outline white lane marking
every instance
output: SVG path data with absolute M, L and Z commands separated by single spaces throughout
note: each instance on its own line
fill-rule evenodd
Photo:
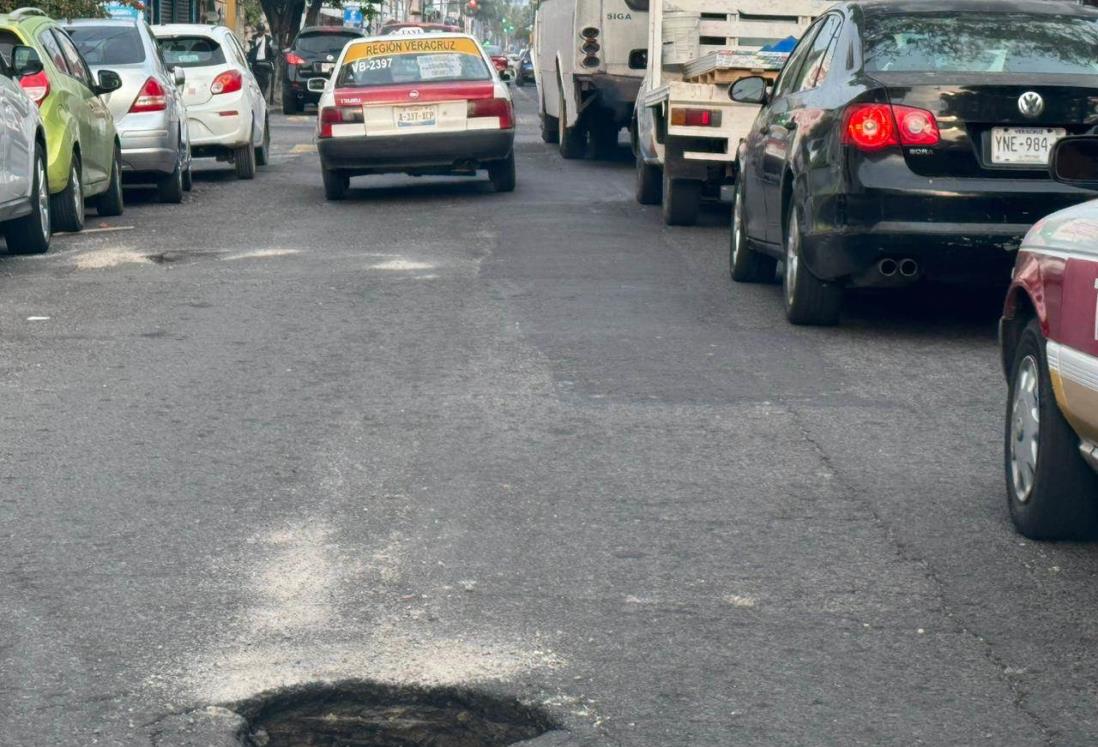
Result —
M 422 270 L 432 270 L 435 266 L 429 263 L 413 261 L 404 259 L 394 259 L 369 266 L 370 269 L 381 270 L 403 271 Z
M 735 607 L 742 608 L 754 608 L 757 602 L 755 598 L 747 595 L 730 594 L 723 598 L 725 602 Z
M 39 321 L 45 321 L 50 320 L 50 316 L 30 316 L 26 318 L 26 321 L 32 321 L 30 322 Z
M 284 256 L 299 254 L 300 250 L 296 249 L 282 248 L 272 248 L 270 249 L 261 249 L 230 255 L 223 258 L 226 260 L 234 260 L 258 258 L 264 258 Z
M 75 237 L 92 234 L 100 233 L 133 230 L 136 226 L 105 226 L 96 228 L 86 228 L 79 232 L 68 233 L 60 232 L 54 234 L 55 238 Z
M 75 266 L 81 270 L 90 270 L 110 268 L 125 264 L 141 264 L 150 262 L 146 256 L 128 248 L 122 247 L 113 247 L 89 252 L 77 256 L 74 261 Z

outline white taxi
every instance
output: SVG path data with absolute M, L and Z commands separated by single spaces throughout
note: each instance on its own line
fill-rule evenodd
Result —
M 478 170 L 486 170 L 495 191 L 508 192 L 515 188 L 514 132 L 515 118 L 509 91 L 475 37 L 458 33 L 368 37 L 348 43 L 337 62 L 335 71 L 327 82 L 319 78 L 314 85 L 324 88 L 318 104 L 317 138 L 326 198 L 336 201 L 344 196 L 352 176 L 385 173 L 475 175 Z

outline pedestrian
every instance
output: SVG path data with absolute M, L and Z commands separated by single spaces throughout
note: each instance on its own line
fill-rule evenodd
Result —
M 265 26 L 261 23 L 257 25 L 255 33 L 252 38 L 248 56 L 248 60 L 258 83 L 267 101 L 273 101 L 274 64 L 276 49 L 272 36 L 266 30 Z

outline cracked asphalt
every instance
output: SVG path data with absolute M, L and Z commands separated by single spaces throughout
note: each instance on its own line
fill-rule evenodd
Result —
M 466 688 L 538 705 L 588 746 L 1082 744 L 1098 742 L 1098 547 L 1027 542 L 1012 532 L 1006 513 L 1000 452 L 1005 393 L 995 339 L 998 298 L 947 291 L 854 297 L 839 329 L 787 326 L 777 286 L 732 286 L 727 274 L 728 208 L 709 209 L 699 227 L 670 229 L 632 198 L 633 169 L 625 148 L 616 162 L 564 161 L 537 137 L 533 88 L 519 89 L 518 191 L 497 196 L 484 179 L 377 177 L 356 180 L 346 203 L 324 202 L 309 118 L 274 116 L 274 160 L 254 182 L 237 182 L 223 165 L 206 164 L 182 206 L 157 205 L 148 190 L 131 190 L 123 217 L 89 220 L 89 233 L 59 237 L 45 258 L 0 257 L 0 745 L 147 745 L 170 714 L 246 700 L 268 690 L 339 680 Z

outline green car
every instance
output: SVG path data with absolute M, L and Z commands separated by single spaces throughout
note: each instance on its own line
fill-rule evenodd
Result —
M 36 74 L 20 78 L 19 82 L 25 93 L 38 104 L 46 135 L 48 178 L 53 226 L 62 231 L 79 231 L 84 225 L 85 199 L 93 199 L 100 216 L 119 216 L 123 210 L 120 143 L 109 108 L 99 97 L 118 89 L 122 82 L 117 73 L 101 69 L 96 80 L 78 50 L 61 26 L 38 8 L 22 8 L 0 16 L 0 54 L 10 61 L 13 47 L 24 45 L 36 51 L 44 69 Z

